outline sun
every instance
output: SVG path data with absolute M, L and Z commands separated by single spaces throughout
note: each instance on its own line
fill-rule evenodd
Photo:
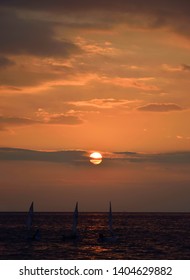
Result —
M 100 164 L 102 161 L 102 157 L 101 153 L 97 152 L 94 152 L 90 154 L 90 162 L 96 165 Z

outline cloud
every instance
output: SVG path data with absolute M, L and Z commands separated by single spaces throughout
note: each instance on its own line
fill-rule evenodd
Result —
M 154 0 L 156 1 L 148 0 L 143 2 L 140 0 L 120 0 L 116 1 L 112 0 L 106 0 L 102 1 L 98 0 L 86 1 L 88 0 L 70 1 L 65 0 L 61 1 L 57 0 L 53 1 L 47 0 L 38 1 L 5 0 L 1 0 L 1 5 L 2 7 L 45 12 L 53 13 L 59 15 L 67 15 L 67 21 L 70 26 L 75 26 L 76 28 L 81 25 L 82 28 L 89 28 L 97 23 L 97 28 L 108 27 L 108 28 L 112 25 L 120 23 L 127 23 L 127 26 L 149 29 L 167 28 L 175 32 L 189 37 L 190 35 L 189 27 L 190 21 L 189 15 L 190 11 L 190 3 L 185 0 Z M 85 18 L 90 18 L 89 23 L 81 20 Z M 95 23 L 91 20 L 96 17 L 100 18 Z M 75 20 L 73 23 L 70 19 L 75 16 Z M 81 21 L 84 23 L 82 27 Z
M 36 113 L 37 118 L 43 123 L 46 124 L 57 124 L 73 125 L 80 124 L 83 122 L 79 117 L 74 115 L 71 113 L 64 113 L 66 114 L 60 113 L 50 113 L 46 111 L 42 108 L 39 108 L 37 112 Z
M 116 49 L 113 47 L 111 42 L 107 41 L 106 41 L 102 43 L 97 42 L 93 40 L 87 40 L 84 38 L 79 36 L 78 38 L 77 36 L 77 43 L 84 52 L 89 55 L 89 54 L 98 55 L 106 56 L 113 55 L 117 54 L 117 49 Z
M 156 78 L 150 77 L 133 78 L 117 77 L 111 77 L 113 78 L 107 77 L 103 77 L 102 79 L 102 83 L 109 84 L 113 84 L 113 85 L 122 87 L 127 88 L 134 88 L 146 91 L 158 91 L 159 89 L 157 86 L 149 84 L 151 82 Z
M 3 131 L 7 131 L 9 127 L 24 126 L 30 126 L 35 124 L 39 124 L 39 122 L 38 121 L 27 118 L 15 117 L 8 117 L 0 116 L 0 129 L 1 133 Z
M 83 123 L 83 121 L 76 116 L 72 116 L 61 114 L 61 115 L 54 117 L 53 117 L 46 123 L 51 124 L 61 124 L 74 125 Z
M 176 135 L 176 138 L 179 140 L 188 140 L 189 142 L 190 138 L 189 136 Z
M 158 153 L 154 153 L 150 154 L 146 153 L 140 153 L 132 152 L 126 151 L 128 152 L 113 152 L 112 154 L 108 155 L 108 159 L 112 160 L 119 160 L 120 162 L 149 163 L 172 164 L 190 164 L 190 151 L 178 152 Z
M 34 124 L 39 123 L 39 122 L 28 118 L 12 117 L 8 117 L 0 116 L 0 125 L 5 126 L 3 125 L 8 126 L 6 125 L 15 126 L 31 125 Z
M 81 49 L 77 45 L 70 41 L 65 39 L 59 40 L 55 38 L 55 24 L 51 22 L 34 19 L 20 18 L 16 13 L 8 11 L 0 11 L 0 26 L 4 26 L 0 30 L 0 36 L 1 40 L 0 49 L 0 53 L 5 54 L 13 54 L 15 55 L 26 54 L 45 57 L 68 57 L 73 54 L 79 53 Z
M 45 161 L 52 162 L 65 163 L 72 164 L 89 165 L 89 152 L 82 150 L 74 150 L 52 151 L 42 151 L 30 150 L 14 148 L 5 148 L 1 147 L 0 150 L 0 160 L 16 160 L 39 161 Z M 125 164 L 134 163 L 144 164 L 142 163 L 168 164 L 190 164 L 190 151 L 182 152 L 177 152 L 154 154 L 149 154 L 132 152 L 126 151 L 128 152 L 115 152 L 103 153 L 103 161 L 101 166 L 116 165 L 121 163 Z
M 1 5 L 7 7 L 24 8 L 22 9 L 37 10 L 58 12 L 62 13 L 64 11 L 68 11 L 66 12 L 73 11 L 94 11 L 105 10 L 119 12 L 117 11 L 126 12 L 132 12 L 139 11 L 148 12 L 153 11 L 156 13 L 170 14 L 170 11 L 183 12 L 186 14 L 190 9 L 190 5 L 188 1 L 182 0 L 181 1 L 177 0 L 169 1 L 171 0 L 156 0 L 153 2 L 150 0 L 146 0 L 146 2 L 142 4 L 141 0 L 132 0 L 134 1 L 126 0 L 118 0 L 117 2 L 113 0 L 103 0 L 105 1 L 98 0 L 86 1 L 88 0 L 74 1 L 61 0 L 63 1 L 56 0 L 53 2 L 50 0 L 43 0 L 38 2 L 36 1 L 30 2 L 32 1 L 12 0 L 1 0 Z
M 75 105 L 73 106 L 86 107 L 92 107 L 102 109 L 110 109 L 116 107 L 122 106 L 123 107 L 129 107 L 127 106 L 131 103 L 137 102 L 136 100 L 130 101 L 131 100 L 117 99 L 111 98 L 103 99 L 99 98 L 101 99 L 95 99 L 79 101 L 68 102 L 68 104 Z
M 147 156 L 147 161 L 155 162 L 160 163 L 165 163 L 178 164 L 183 163 L 190 164 L 190 152 L 188 151 L 186 152 L 175 152 L 167 153 L 152 155 Z
M 12 70 L 3 71 L 0 76 L 0 86 L 2 87 L 6 87 L 6 90 L 11 91 L 15 91 L 15 89 L 22 90 L 17 87 L 25 87 L 25 92 L 29 92 L 28 93 L 32 90 L 32 92 L 35 92 L 35 88 L 32 88 L 36 86 L 36 91 L 38 88 L 37 86 L 39 86 L 41 90 L 43 89 L 43 85 L 51 81 L 51 83 L 56 83 L 56 79 L 58 79 L 57 74 L 52 72 L 53 73 L 46 71 L 48 70 L 40 71 L 40 69 L 37 69 L 34 71 L 25 68 L 21 66 L 16 68 Z
M 83 164 L 87 163 L 87 159 L 85 155 L 87 153 L 84 151 L 77 150 L 57 151 L 53 151 L 49 152 L 45 151 L 25 150 L 26 149 L 8 148 L 0 148 L 0 160 L 14 160 L 39 161 L 58 162 L 62 163 L 66 162 L 67 163 L 82 164 L 80 163 L 84 162 Z
M 4 92 L 8 90 L 8 91 L 12 91 L 19 92 L 21 91 L 21 89 L 16 87 L 10 86 L 0 86 L 0 90 L 3 90 Z
M 42 125 L 44 124 L 49 125 L 77 125 L 83 123 L 83 121 L 77 116 L 67 113 L 69 114 L 51 114 L 47 112 L 46 113 L 43 109 L 39 109 L 39 110 L 36 115 L 37 115 L 37 118 L 33 119 L 29 118 L 18 117 L 6 116 L 0 116 L 0 130 L 3 131 L 7 129 L 7 127 L 20 126 Z
M 183 71 L 183 67 L 180 65 L 176 66 L 172 66 L 167 64 L 163 64 L 162 67 L 163 69 L 169 72 L 179 72 Z
M 15 65 L 15 62 L 12 60 L 6 57 L 2 56 L 0 56 L 0 68 L 4 68 Z
M 141 111 L 156 112 L 162 112 L 177 111 L 181 111 L 185 109 L 176 104 L 172 103 L 149 103 L 151 104 L 147 104 L 143 106 L 137 108 L 137 110 Z
M 184 64 L 182 64 L 182 69 L 186 71 L 190 71 L 190 65 Z
M 186 64 L 184 64 L 176 66 L 172 66 L 167 64 L 163 64 L 162 66 L 164 70 L 171 72 L 179 72 L 186 71 L 190 71 L 190 66 Z

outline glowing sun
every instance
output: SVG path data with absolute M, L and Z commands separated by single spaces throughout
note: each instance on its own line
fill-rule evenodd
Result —
M 102 155 L 98 152 L 94 152 L 90 154 L 90 162 L 96 165 L 100 164 L 102 161 Z

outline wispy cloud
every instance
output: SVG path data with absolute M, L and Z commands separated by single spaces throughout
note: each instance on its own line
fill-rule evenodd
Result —
M 180 111 L 184 110 L 184 108 L 176 104 L 172 103 L 149 103 L 151 104 L 147 104 L 137 108 L 137 110 L 141 111 L 156 112 L 163 112 L 176 111 Z
M 15 117 L 10 117 L 0 116 L 0 124 L 3 126 L 20 126 L 31 125 L 39 123 L 38 121 L 27 118 Z
M 117 49 L 113 47 L 112 43 L 108 41 L 104 41 L 103 43 L 99 43 L 95 41 L 91 40 L 88 40 L 82 37 L 77 37 L 76 40 L 77 45 L 79 45 L 79 46 L 87 55 L 91 54 L 96 55 L 113 55 L 117 54 Z
M 132 100 L 118 99 L 111 98 L 103 99 L 99 98 L 101 99 L 95 99 L 79 101 L 68 102 L 68 104 L 75 105 L 73 106 L 86 107 L 92 107 L 96 108 L 109 109 L 117 107 L 123 107 L 128 108 L 131 103 L 135 103 L 140 101 L 136 100 Z
M 156 79 L 153 77 L 143 77 L 139 78 L 133 77 L 135 78 L 117 77 L 103 77 L 102 79 L 102 83 L 108 84 L 112 84 L 116 86 L 127 88 L 134 88 L 139 89 L 145 91 L 156 91 L 160 90 L 158 87 L 158 86 L 150 84 Z
M 190 71 L 190 66 L 186 64 L 183 64 L 175 66 L 170 65 L 166 64 L 163 64 L 162 66 L 164 70 L 171 72 L 179 72 L 186 71 Z
M 190 138 L 189 136 L 176 135 L 176 138 L 179 140 L 188 140 L 189 142 Z
M 83 121 L 77 116 L 72 113 L 62 114 L 64 113 L 57 113 L 51 114 L 40 108 L 36 114 L 37 117 L 32 119 L 32 118 L 19 117 L 9 116 L 0 116 L 0 130 L 2 131 L 9 127 L 25 126 L 38 125 L 44 125 L 42 124 L 51 125 L 77 125 L 82 123 Z
M 71 112 L 63 114 L 64 113 L 50 113 L 41 108 L 40 107 L 36 113 L 37 118 L 42 122 L 40 123 L 47 124 L 62 124 L 73 125 L 80 124 L 83 122 L 80 118 L 76 116 Z

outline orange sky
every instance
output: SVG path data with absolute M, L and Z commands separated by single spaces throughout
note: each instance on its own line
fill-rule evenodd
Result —
M 146 0 L 142 7 L 138 7 L 138 1 L 119 1 L 115 3 L 104 1 L 89 4 L 85 1 L 81 1 L 81 6 L 70 4 L 65 1 L 57 6 L 56 2 L 46 1 L 46 5 L 24 4 L 19 1 L 1 1 L 1 25 L 5 29 L 1 30 L 0 65 L 0 145 L 38 149 L 47 149 L 74 148 L 112 150 L 164 151 L 169 150 L 188 150 L 190 146 L 190 126 L 186 120 L 190 117 L 189 79 L 190 71 L 190 64 L 189 55 L 190 47 L 188 5 L 185 1 L 173 1 L 170 7 L 171 1 L 155 1 L 158 5 Z
M 94 150 L 108 152 L 131 151 L 141 153 L 160 153 L 190 151 L 190 100 L 189 96 L 190 84 L 190 35 L 189 31 L 190 21 L 189 15 L 190 5 L 187 1 L 151 0 L 115 1 L 109 0 L 97 1 L 24 1 L 16 0 L 6 1 L 2 0 L 0 6 L 0 36 L 1 40 L 0 49 L 0 147 L 12 147 L 36 150 L 82 150 L 87 151 Z M 101 175 L 103 182 L 105 176 Z

